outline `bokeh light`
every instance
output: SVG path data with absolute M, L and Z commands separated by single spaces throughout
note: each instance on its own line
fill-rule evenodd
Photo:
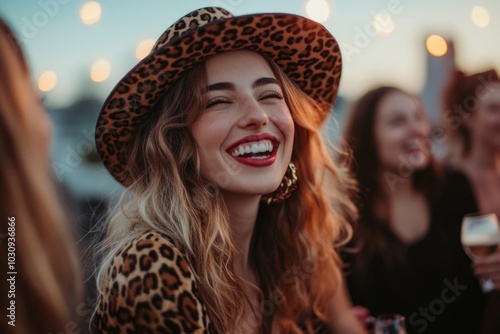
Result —
M 89 25 L 95 24 L 96 23 L 100 20 L 102 12 L 101 11 L 101 7 L 99 3 L 94 1 L 93 1 L 85 3 L 81 8 L 80 11 L 80 17 L 83 23 Z
M 54 89 L 57 83 L 57 76 L 55 72 L 50 70 L 42 73 L 39 77 L 38 82 L 38 86 L 39 90 L 44 92 L 48 92 Z
M 448 49 L 447 43 L 445 39 L 441 36 L 437 35 L 432 35 L 427 38 L 426 43 L 426 47 L 428 52 L 432 55 L 438 57 L 445 55 Z
M 306 5 L 306 12 L 308 16 L 308 17 L 317 22 L 324 22 L 328 19 L 330 11 L 328 3 L 324 0 L 309 0 Z
M 483 28 L 488 26 L 490 22 L 490 15 L 489 11 L 485 8 L 481 6 L 474 6 L 471 12 L 471 18 L 474 24 L 478 27 Z
M 102 82 L 108 79 L 110 75 L 111 71 L 111 66 L 108 60 L 104 59 L 100 59 L 93 63 L 91 70 L 91 77 L 92 81 L 97 82 Z
M 141 60 L 149 54 L 153 47 L 155 42 L 153 39 L 147 39 L 140 42 L 136 49 L 135 55 L 138 60 Z
M 395 23 L 390 14 L 391 13 L 385 12 L 380 12 L 375 15 L 372 24 L 374 28 L 376 33 L 381 36 L 385 36 L 389 35 L 394 31 L 395 27 Z

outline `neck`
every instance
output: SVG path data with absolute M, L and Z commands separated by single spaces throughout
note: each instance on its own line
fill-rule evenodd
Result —
M 261 196 L 240 196 L 233 194 L 227 194 L 224 198 L 229 215 L 229 222 L 233 233 L 235 244 L 237 248 L 237 255 L 235 259 L 235 270 L 237 274 L 243 277 L 251 270 L 251 266 L 249 258 L 251 242 L 256 221 Z
M 389 173 L 385 172 L 380 172 L 378 177 L 380 188 L 383 193 L 385 198 L 391 201 L 391 199 L 397 196 L 403 196 L 413 194 L 415 191 L 412 180 L 413 174 L 402 176 L 398 171 Z
M 470 167 L 476 170 L 489 171 L 495 171 L 500 174 L 500 149 L 491 147 L 486 145 L 482 145 L 479 141 L 475 140 L 472 145 L 470 153 L 467 159 L 470 165 Z

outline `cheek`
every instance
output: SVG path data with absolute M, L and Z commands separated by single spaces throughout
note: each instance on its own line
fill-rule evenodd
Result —
M 394 130 L 385 130 L 385 131 L 377 135 L 375 142 L 376 148 L 378 151 L 378 156 L 382 165 L 391 166 L 397 163 L 403 136 L 401 135 L 400 131 Z
M 475 131 L 480 131 L 486 127 L 489 127 L 491 122 L 488 116 L 482 111 L 476 111 L 476 113 L 474 116 L 473 122 L 474 120 L 473 127 Z
M 475 114 L 471 118 L 470 126 L 469 127 L 475 137 L 480 138 L 483 140 L 489 141 L 492 137 L 496 137 L 500 136 L 500 116 L 493 114 L 489 114 L 489 115 L 481 110 L 477 110 Z
M 485 117 L 484 118 L 483 125 L 485 128 L 489 128 L 491 131 L 498 132 L 498 131 L 500 127 L 500 112 L 495 112 L 497 113 L 490 113 Z
M 288 139 L 292 137 L 293 139 L 295 127 L 295 123 L 289 109 L 285 107 L 280 110 L 274 111 L 269 113 L 270 117 L 270 123 L 274 124 L 278 130 L 282 133 L 284 137 Z
M 492 115 L 489 120 L 489 122 L 485 122 L 484 126 L 480 132 L 481 133 L 486 137 L 485 140 L 490 143 L 491 143 L 498 147 L 500 144 L 500 115 Z
M 200 161 L 200 169 L 202 174 L 206 177 L 210 178 L 214 171 L 218 170 L 222 167 L 218 165 L 221 147 L 230 130 L 227 120 L 216 116 L 218 115 L 202 115 L 196 122 L 192 124 L 190 130 L 197 147 Z
M 228 125 L 227 119 L 225 120 L 220 117 L 216 117 L 216 115 L 202 115 L 191 127 L 191 133 L 197 144 L 201 149 L 201 147 L 209 149 L 219 143 L 219 147 L 221 145 L 229 130 Z
M 422 125 L 423 131 L 422 130 L 423 135 L 426 139 L 430 139 L 431 137 L 432 132 L 432 128 L 430 124 L 428 122 L 424 122 Z
M 286 138 L 289 140 L 291 137 L 293 140 L 295 128 L 295 124 L 289 112 L 288 114 L 284 114 L 280 117 L 279 117 L 274 121 L 273 122 L 284 136 Z
M 394 130 L 386 130 L 379 134 L 377 137 L 376 143 L 380 149 L 386 149 L 386 151 L 394 150 L 395 149 L 402 144 L 404 137 L 404 136 L 401 132 L 401 131 L 396 130 L 392 129 Z
M 281 113 L 272 119 L 270 121 L 274 124 L 285 140 L 284 153 L 284 158 L 290 160 L 291 160 L 293 148 L 295 131 L 295 124 L 290 112 L 286 111 L 286 112 Z

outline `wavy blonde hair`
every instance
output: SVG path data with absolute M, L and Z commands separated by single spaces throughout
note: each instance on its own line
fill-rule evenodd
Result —
M 0 329 L 1 333 L 8 333 L 15 329 L 19 333 L 61 332 L 65 330 L 68 324 L 76 320 L 77 304 L 81 298 L 82 288 L 76 251 L 68 226 L 68 222 L 58 201 L 59 197 L 50 176 L 48 162 L 45 166 L 38 161 L 33 161 L 33 156 L 39 156 L 40 144 L 26 125 L 26 117 L 30 117 L 32 110 L 28 110 L 25 101 L 29 94 L 36 94 L 35 90 L 27 91 L 19 84 L 29 77 L 29 71 L 22 50 L 10 29 L 0 17 L 0 72 L 2 76 L 0 83 L 0 156 L 4 158 L 0 166 L 0 188 L 2 192 L 0 203 L 0 216 L 3 221 L 0 225 L 2 267 L 7 271 L 7 246 L 12 246 L 15 237 L 15 271 L 17 272 L 15 285 L 16 327 L 7 324 L 8 319 L 2 319 Z M 2 307 L 7 307 L 7 281 L 3 278 L 0 284 Z M 7 225 L 7 218 L 15 221 L 15 231 Z
M 117 251 L 148 230 L 153 229 L 172 238 L 183 251 L 194 271 L 200 295 L 217 332 L 226 333 L 239 333 L 244 326 L 244 306 L 240 301 L 245 298 L 233 266 L 236 250 L 226 208 L 219 189 L 201 176 L 197 148 L 189 130 L 191 125 L 201 114 L 203 109 L 201 92 L 206 83 L 205 63 L 196 66 L 181 77 L 157 105 L 130 145 L 130 160 L 127 167 L 133 182 L 127 189 L 107 228 L 107 236 L 103 244 L 104 257 L 98 276 L 98 287 L 102 287 L 107 280 L 106 271 Z M 251 252 L 252 260 L 261 279 L 261 296 L 264 307 L 262 328 L 263 332 L 313 332 L 313 318 L 326 320 L 330 312 L 331 300 L 342 278 L 341 262 L 336 249 L 350 238 L 351 230 L 346 217 L 355 217 L 356 211 L 345 192 L 352 188 L 352 184 L 335 164 L 318 130 L 327 113 L 295 85 L 272 60 L 266 59 L 281 85 L 295 124 L 295 134 L 292 159 L 296 166 L 299 180 L 297 189 L 290 198 L 279 204 L 260 206 Z M 298 276 L 297 267 L 302 271 Z

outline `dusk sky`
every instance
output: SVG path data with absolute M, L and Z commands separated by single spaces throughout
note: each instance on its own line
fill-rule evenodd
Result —
M 340 43 L 344 61 L 340 93 L 354 99 L 376 84 L 385 83 L 397 85 L 415 92 L 419 92 L 425 80 L 426 38 L 430 35 L 437 34 L 454 41 L 458 66 L 467 72 L 493 67 L 500 71 L 500 1 L 494 0 L 283 0 L 188 0 L 184 1 L 150 0 L 139 1 L 125 0 L 109 0 L 97 1 L 101 6 L 102 15 L 96 24 L 85 25 L 80 17 L 80 10 L 88 1 L 74 0 L 0 1 L 0 15 L 10 23 L 21 40 L 30 62 L 34 83 L 44 71 L 54 71 L 57 77 L 57 83 L 53 89 L 45 93 L 48 106 L 61 107 L 66 106 L 81 95 L 96 94 L 99 99 L 104 99 L 119 79 L 139 61 L 134 54 L 139 43 L 147 39 L 155 40 L 176 20 L 193 9 L 214 5 L 226 8 L 236 15 L 258 12 L 287 12 L 311 17 L 306 8 L 306 3 L 311 2 L 310 6 L 328 7 L 329 15 L 323 23 Z M 98 83 L 92 81 L 90 75 L 92 64 L 101 59 L 109 61 L 111 71 L 108 78 Z M 374 32 L 373 21 L 379 24 L 379 35 Z M 481 6 L 475 13 L 473 18 L 471 14 L 475 6 Z M 321 9 L 319 14 L 326 14 L 327 10 Z

